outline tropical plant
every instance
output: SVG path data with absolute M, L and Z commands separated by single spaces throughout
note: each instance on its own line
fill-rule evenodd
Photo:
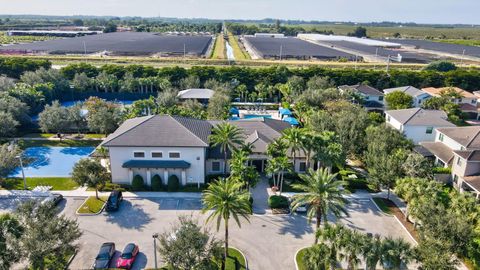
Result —
M 254 166 L 248 165 L 249 160 L 248 153 L 243 150 L 234 150 L 233 153 L 232 158 L 230 162 L 230 177 L 234 178 L 243 183 L 247 191 L 251 187 L 255 187 L 259 179 L 259 174 Z
M 407 109 L 413 107 L 413 97 L 403 92 L 399 91 L 394 91 L 385 95 L 385 100 L 387 104 L 389 110 Z
M 216 229 L 219 231 L 222 219 L 224 223 L 225 233 L 225 239 L 224 260 L 228 257 L 229 235 L 229 221 L 232 217 L 239 227 L 241 227 L 240 217 L 248 221 L 251 208 L 249 201 L 250 196 L 248 192 L 241 188 L 243 184 L 228 177 L 225 181 L 218 180 L 210 184 L 207 189 L 203 192 L 202 199 L 204 206 L 202 210 L 203 213 L 210 212 L 206 221 L 209 222 L 216 220 Z
M 397 270 L 401 269 L 402 264 L 407 264 L 413 260 L 414 256 L 413 251 L 410 244 L 404 240 L 400 238 L 395 239 L 391 237 L 388 237 L 383 240 L 382 248 L 383 250 L 380 260 L 383 265 L 385 269 L 393 269 Z
M 287 156 L 280 156 L 278 157 L 272 158 L 267 161 L 267 165 L 266 170 L 268 173 L 272 175 L 273 181 L 273 186 L 277 188 L 279 191 L 281 196 L 281 194 L 283 189 L 284 175 L 287 171 L 287 173 L 292 171 L 292 165 L 289 160 Z
M 286 142 L 286 144 L 289 148 L 292 154 L 292 158 L 294 165 L 297 154 L 297 152 L 302 151 L 300 150 L 305 151 L 304 146 L 303 148 L 303 143 L 305 140 L 305 134 L 304 130 L 300 128 L 293 127 L 283 131 L 282 139 Z
M 219 146 L 224 155 L 224 169 L 223 173 L 226 174 L 226 168 L 227 164 L 228 152 L 233 152 L 238 146 L 242 144 L 244 136 L 240 128 L 227 122 L 222 122 L 216 126 L 212 129 L 212 133 L 209 137 L 209 142 L 215 147 Z
M 303 181 L 303 183 L 292 184 L 294 188 L 301 190 L 306 193 L 297 194 L 293 196 L 292 207 L 292 211 L 303 205 L 307 205 L 309 206 L 307 214 L 309 221 L 314 217 L 316 218 L 316 227 L 319 228 L 322 220 L 327 224 L 327 214 L 332 213 L 335 217 L 339 217 L 343 214 L 348 215 L 345 205 L 349 202 L 342 196 L 346 194 L 346 190 L 342 187 L 347 183 L 343 181 L 336 180 L 336 174 L 331 174 L 327 169 L 323 168 L 316 171 L 309 169 L 308 173 L 300 176 Z M 315 244 L 319 240 L 315 237 Z
M 85 185 L 91 188 L 95 188 L 96 197 L 98 200 L 98 188 L 103 185 L 109 180 L 110 176 L 106 169 L 97 161 L 93 159 L 85 158 L 78 161 L 74 166 L 72 170 L 72 180 L 83 187 Z
M 1 214 L 0 217 L 0 270 L 8 270 L 14 263 L 18 262 L 21 258 L 21 254 L 19 251 L 19 247 L 18 242 L 23 233 L 23 229 L 20 225 L 18 221 L 13 215 L 9 214 Z

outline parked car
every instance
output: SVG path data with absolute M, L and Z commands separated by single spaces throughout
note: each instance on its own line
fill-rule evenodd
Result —
M 93 267 L 93 269 L 106 269 L 110 268 L 110 263 L 115 253 L 115 244 L 111 242 L 106 242 L 108 243 L 103 243 L 96 257 Z
M 125 247 L 120 257 L 117 261 L 117 265 L 116 266 L 117 268 L 126 269 L 130 269 L 134 263 L 137 256 L 139 252 L 139 246 L 133 243 L 128 243 Z
M 295 212 L 300 213 L 306 213 L 308 209 L 308 205 L 307 204 L 303 204 L 296 208 Z
M 120 203 L 123 199 L 122 192 L 117 190 L 115 190 L 111 192 L 108 198 L 106 205 L 106 211 L 116 211 L 119 209 Z
M 52 193 L 52 194 L 44 199 L 41 203 L 44 204 L 50 203 L 51 204 L 54 206 L 56 206 L 63 200 L 63 196 L 60 194 L 56 193 Z

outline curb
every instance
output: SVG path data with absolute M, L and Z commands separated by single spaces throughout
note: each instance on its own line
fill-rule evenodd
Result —
M 415 244 L 418 245 L 418 243 L 406 228 L 399 219 L 395 216 L 394 217 L 396 220 L 407 233 L 408 235 Z
M 95 216 L 101 214 L 106 206 L 106 201 L 103 205 L 100 210 L 96 213 L 80 213 L 78 212 L 81 207 L 86 203 L 86 200 L 85 200 L 76 211 L 76 215 L 81 216 Z M 88 200 L 88 197 L 87 198 Z
M 246 270 L 249 270 L 247 257 L 245 255 L 241 250 L 235 247 L 230 246 L 229 248 L 233 249 L 237 251 L 244 257 L 245 261 L 245 266 Z
M 75 249 L 73 254 L 72 254 L 67 262 L 67 263 L 64 269 L 68 269 L 68 268 L 72 262 L 73 260 L 76 256 L 78 252 L 78 249 Z
M 373 197 L 371 198 L 370 199 L 377 209 L 382 213 L 387 216 L 392 217 L 392 216 L 395 217 L 395 215 L 389 214 L 383 211 L 377 204 L 373 198 L 375 198 Z M 380 197 L 375 197 L 376 198 L 382 198 Z
M 306 247 L 301 248 L 296 251 L 294 257 L 295 269 L 298 270 L 299 270 L 299 268 L 297 262 L 297 256 L 300 251 L 309 247 L 310 246 L 306 246 Z

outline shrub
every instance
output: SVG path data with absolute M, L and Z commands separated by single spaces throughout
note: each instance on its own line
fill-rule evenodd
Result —
M 217 179 L 226 178 L 230 175 L 228 173 L 227 175 L 221 174 L 209 174 L 211 175 L 207 175 L 205 181 L 206 179 L 206 183 L 211 183 L 212 181 L 216 181 Z
M 436 174 L 451 174 L 451 168 L 449 167 L 434 167 L 433 169 L 433 173 Z
M 170 175 L 168 179 L 168 186 L 167 188 L 168 192 L 174 192 L 178 191 L 178 190 L 180 186 L 180 182 L 177 176 L 175 175 Z
M 284 209 L 289 207 L 289 205 L 288 198 L 284 196 L 280 195 L 273 195 L 269 197 L 268 202 L 270 208 L 275 209 Z
M 121 191 L 125 191 L 127 190 L 123 187 L 121 185 L 109 182 L 108 182 L 99 189 L 99 190 L 103 192 L 109 192 L 115 190 Z
M 135 191 L 139 191 L 144 189 L 144 184 L 143 177 L 139 175 L 137 175 L 133 178 L 132 185 L 132 190 Z
M 162 181 L 161 177 L 157 174 L 153 176 L 151 180 L 151 187 L 152 191 L 161 191 L 163 187 L 162 182 Z

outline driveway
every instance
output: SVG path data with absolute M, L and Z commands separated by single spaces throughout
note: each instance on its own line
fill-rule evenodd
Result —
M 60 206 L 62 214 L 77 219 L 83 232 L 82 236 L 79 242 L 80 250 L 70 266 L 71 269 L 84 269 L 91 266 L 101 244 L 110 241 L 115 242 L 118 256 L 125 245 L 130 242 L 136 242 L 140 248 L 140 254 L 133 269 L 154 268 L 153 242 L 152 234 L 170 231 L 171 225 L 177 221 L 179 215 L 190 215 L 199 220 L 199 224 L 203 224 L 206 216 L 200 213 L 201 205 L 199 199 L 159 198 L 129 198 L 123 201 L 119 212 L 111 213 L 105 213 L 95 216 L 75 216 L 75 210 L 84 202 L 82 197 L 68 197 Z M 273 270 L 294 269 L 294 254 L 300 248 L 311 245 L 314 239 L 314 224 L 308 224 L 305 216 L 297 214 L 291 215 L 252 215 L 249 222 L 243 221 L 240 229 L 232 222 L 230 228 L 230 244 L 242 250 L 248 259 L 250 270 Z M 348 210 L 350 216 L 340 220 L 349 227 L 365 232 L 375 233 L 385 236 L 401 237 L 411 242 L 407 233 L 395 219 L 380 212 L 369 198 L 351 198 Z M 9 201 L 13 199 L 0 199 L 0 211 L 10 211 L 18 201 Z M 216 237 L 223 238 L 222 227 Z M 217 232 L 212 225 L 208 225 L 212 232 Z

